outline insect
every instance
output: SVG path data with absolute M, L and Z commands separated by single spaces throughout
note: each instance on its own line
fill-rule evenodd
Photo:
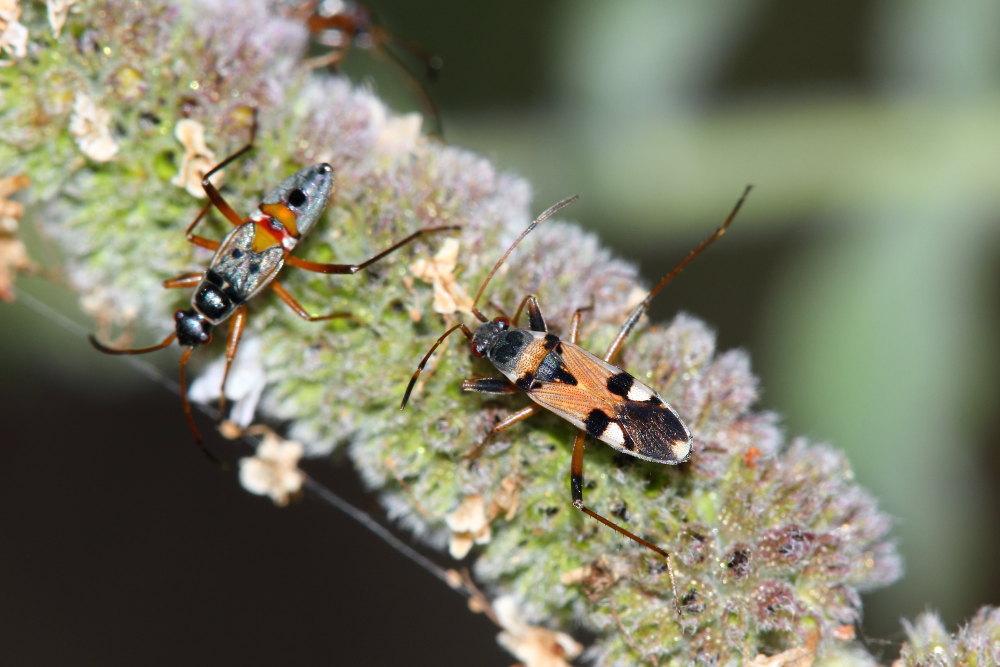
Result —
M 433 135 L 442 136 L 442 125 L 439 111 L 424 83 L 435 81 L 443 66 L 442 59 L 434 55 L 418 44 L 394 34 L 379 24 L 370 9 L 360 3 L 349 0 L 321 0 L 304 5 L 309 14 L 305 21 L 306 26 L 316 43 L 329 49 L 327 53 L 308 60 L 309 65 L 316 68 L 325 67 L 335 71 L 344 60 L 350 48 L 354 47 L 370 51 L 377 56 L 383 57 L 399 71 L 406 86 L 417 99 L 427 117 L 431 119 Z M 407 61 L 407 57 L 422 64 L 425 72 L 422 77 L 415 72 Z
M 452 332 L 459 330 L 470 340 L 472 356 L 486 358 L 504 377 L 480 377 L 462 381 L 462 391 L 490 394 L 525 393 L 535 404 L 515 412 L 496 424 L 476 450 L 480 449 L 491 436 L 546 409 L 565 419 L 579 429 L 572 450 L 570 485 L 573 505 L 584 513 L 666 558 L 675 599 L 677 598 L 668 552 L 585 506 L 583 469 L 585 437 L 589 434 L 625 454 L 648 461 L 679 465 L 692 454 L 692 434 L 676 412 L 657 392 L 614 364 L 625 340 L 657 294 L 702 251 L 726 232 L 752 188 L 748 186 L 721 226 L 659 281 L 629 315 L 602 358 L 577 346 L 582 312 L 593 306 L 575 310 L 567 341 L 548 331 L 536 297 L 530 294 L 521 301 L 512 320 L 503 315 L 490 320 L 475 307 L 491 279 L 516 246 L 539 224 L 576 199 L 576 195 L 557 203 L 537 217 L 508 248 L 481 284 L 471 311 L 481 323 L 474 332 L 460 322 L 441 335 L 421 360 L 406 389 L 400 409 L 405 408 L 420 373 L 435 350 Z M 528 329 L 516 326 L 521 313 L 527 308 Z
M 200 182 L 209 200 L 186 230 L 186 239 L 194 245 L 216 251 L 205 271 L 183 274 L 163 281 L 164 288 L 195 288 L 189 309 L 177 310 L 174 315 L 175 330 L 158 344 L 145 348 L 117 349 L 103 345 L 93 335 L 89 336 L 90 344 L 103 353 L 117 355 L 144 354 L 165 348 L 175 340 L 186 348 L 180 357 L 179 380 L 182 403 L 187 422 L 196 442 L 209 458 L 219 464 L 218 460 L 205 446 L 194 420 L 186 389 L 185 369 L 193 350 L 212 341 L 212 329 L 229 319 L 224 372 L 220 392 L 220 413 L 225 407 L 225 384 L 246 322 L 248 302 L 268 286 L 298 316 L 308 321 L 321 321 L 352 317 L 351 312 L 336 312 L 324 315 L 311 315 L 276 278 L 285 263 L 313 272 L 327 274 L 355 274 L 424 234 L 458 229 L 458 226 L 438 226 L 418 230 L 370 258 L 357 264 L 329 264 L 300 259 L 290 254 L 312 229 L 325 209 L 333 188 L 334 172 L 330 164 L 322 163 L 307 167 L 290 176 L 264 195 L 258 208 L 246 219 L 241 218 L 225 200 L 211 180 L 212 176 L 253 148 L 257 125 L 255 113 L 248 143 L 208 171 Z M 214 205 L 233 226 L 232 230 L 219 242 L 195 234 L 194 230 Z

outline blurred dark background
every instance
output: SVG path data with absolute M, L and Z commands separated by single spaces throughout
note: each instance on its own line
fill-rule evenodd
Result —
M 660 296 L 654 317 L 665 321 L 677 310 L 691 311 L 718 329 L 720 348 L 747 348 L 764 387 L 761 407 L 781 412 L 788 434 L 828 442 L 847 451 L 859 480 L 899 522 L 895 533 L 908 570 L 901 583 L 865 597 L 866 634 L 900 641 L 900 619 L 934 608 L 952 629 L 980 606 L 1000 600 L 1000 577 L 992 563 L 998 547 L 1000 446 L 998 311 L 1000 300 L 1000 43 L 995 39 L 1000 3 L 983 0 L 948 3 L 852 0 L 818 5 L 787 2 L 468 3 L 451 0 L 425 4 L 397 0 L 373 3 L 381 23 L 444 57 L 445 69 L 431 91 L 442 112 L 448 141 L 485 155 L 535 185 L 535 212 L 573 192 L 583 198 L 566 216 L 593 230 L 653 281 L 719 223 L 747 182 L 757 187 L 730 233 Z M 4 664 L 304 664 L 332 654 L 351 664 L 509 665 L 514 660 L 494 645 L 495 627 L 465 610 L 463 600 L 348 520 L 310 499 L 280 512 L 205 463 L 189 441 L 176 397 L 121 363 L 115 371 L 80 338 L 19 303 L 2 311 L 4 445 L 0 472 L 0 634 Z M 344 69 L 401 109 L 418 108 L 392 68 L 362 52 L 351 52 Z M 376 511 L 349 470 L 314 464 L 309 470 L 364 508 Z M 81 321 L 73 298 L 34 278 L 22 289 Z M 153 359 L 173 380 L 172 359 Z

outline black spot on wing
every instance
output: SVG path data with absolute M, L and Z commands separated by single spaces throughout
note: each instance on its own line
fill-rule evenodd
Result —
M 635 443 L 629 434 L 623 429 L 623 446 L 626 451 L 631 452 L 635 452 L 636 448 Z
M 537 379 L 542 382 L 548 383 L 553 382 L 562 383 L 570 385 L 578 385 L 578 380 L 568 369 L 563 358 L 556 352 L 550 351 L 543 359 L 537 370 Z
M 607 389 L 613 394 L 623 397 L 627 397 L 630 390 L 634 382 L 634 378 L 628 373 L 623 371 L 607 378 Z
M 543 340 L 543 346 L 546 351 L 550 351 L 557 346 L 560 342 L 559 337 L 553 334 L 547 333 Z
M 599 409 L 593 409 L 588 415 L 584 423 L 587 431 L 590 435 L 600 438 L 612 420 L 606 413 Z
M 556 369 L 552 376 L 555 381 L 570 385 L 577 385 L 578 381 L 570 371 L 563 365 L 562 365 Z
M 630 440 L 635 444 L 634 452 L 637 456 L 665 463 L 678 463 L 686 459 L 690 452 L 690 435 L 681 421 L 673 411 L 665 405 L 655 405 L 644 402 L 625 401 L 615 406 L 615 414 L 626 436 L 626 443 Z
M 521 390 L 526 392 L 530 391 L 533 385 L 535 378 L 534 374 L 528 371 L 515 381 L 515 385 Z

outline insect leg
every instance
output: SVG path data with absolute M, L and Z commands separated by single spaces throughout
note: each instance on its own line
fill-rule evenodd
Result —
M 220 386 L 219 409 L 220 415 L 224 415 L 226 403 L 225 386 L 231 366 L 237 350 L 239 342 L 245 326 L 247 309 L 246 304 L 236 310 L 230 322 L 226 348 L 226 362 Z
M 417 58 L 423 61 L 427 69 L 428 80 L 437 75 L 440 70 L 440 59 L 430 55 L 421 49 L 414 48 L 415 45 L 392 38 L 386 31 L 381 30 L 384 41 L 382 47 L 375 50 L 374 54 L 384 56 L 390 63 L 398 68 L 405 84 L 418 100 L 423 112 L 431 121 L 430 134 L 443 138 L 443 125 L 439 110 L 424 82 L 416 75 L 399 55 L 390 47 L 390 43 L 397 44 Z
M 303 63 L 308 69 L 317 69 L 325 67 L 329 68 L 333 72 L 337 71 L 346 54 L 346 49 L 340 48 L 333 48 L 325 54 L 307 59 Z
M 735 205 L 720 227 L 696 247 L 669 272 L 659 282 L 634 309 L 609 347 L 603 359 L 610 363 L 620 350 L 622 344 L 642 315 L 648 308 L 654 297 L 682 270 L 699 254 L 715 241 L 722 237 L 742 206 L 753 186 L 748 185 Z
M 441 57 L 429 51 L 418 43 L 408 39 L 403 38 L 381 27 L 379 29 L 383 43 L 398 46 L 422 62 L 425 67 L 425 77 L 426 81 L 431 82 L 436 81 L 443 67 L 443 62 Z
M 342 311 L 319 316 L 309 314 L 299 302 L 277 281 L 273 281 L 270 286 L 273 290 L 286 305 L 301 318 L 308 321 L 320 321 L 341 318 L 350 318 L 362 324 L 365 324 L 359 320 L 350 312 Z
M 458 230 L 461 226 L 449 225 L 420 229 L 394 244 L 387 249 L 368 259 L 358 264 L 324 264 L 301 259 L 291 255 L 286 258 L 286 262 L 298 268 L 318 273 L 331 274 L 354 274 L 374 263 L 423 235 L 443 231 Z
M 515 327 L 518 326 L 518 322 L 521 314 L 529 298 L 531 298 L 535 295 L 528 295 L 522 299 L 514 313 L 513 317 L 508 318 Z
M 173 288 L 185 288 L 197 286 L 203 278 L 203 273 L 199 272 L 194 273 L 188 273 L 164 280 L 162 284 L 164 288 L 172 289 Z
M 468 460 L 474 460 L 480 456 L 487 443 L 493 435 L 508 428 L 513 425 L 529 418 L 541 410 L 537 405 L 530 405 L 508 416 L 493 426 L 493 427 L 476 447 L 468 454 L 463 457 Z M 467 381 L 463 383 L 463 390 L 465 387 Z
M 574 311 L 571 322 L 571 326 L 568 338 L 568 342 L 575 344 L 578 342 L 579 330 L 583 312 L 588 311 L 592 311 L 594 307 L 593 302 L 591 305 L 579 308 Z
M 480 377 L 464 380 L 461 385 L 462 391 L 500 395 L 518 393 L 522 391 L 506 378 L 488 377 Z
M 629 531 L 585 506 L 583 500 L 583 490 L 584 482 L 583 473 L 586 433 L 582 430 L 577 433 L 573 447 L 570 482 L 573 505 L 584 513 L 632 540 L 650 549 L 660 555 L 665 559 L 673 597 L 676 603 L 678 599 L 675 579 L 669 553 L 659 547 Z
M 535 295 L 528 295 L 520 303 L 511 321 L 516 327 L 521 313 L 525 306 L 527 305 L 529 322 L 529 330 L 537 332 L 548 332 L 547 327 L 540 310 L 539 304 Z
M 211 176 L 237 159 L 253 148 L 257 129 L 257 109 L 253 110 L 253 119 L 250 134 L 250 138 L 247 144 L 208 171 L 202 179 L 201 184 L 206 194 L 212 202 L 235 227 L 242 224 L 243 220 L 224 199 L 221 194 L 210 180 Z M 197 219 L 189 228 L 189 232 L 199 220 Z
M 219 242 L 194 234 L 193 230 L 205 216 L 212 205 L 211 200 L 204 205 L 195 219 L 187 228 L 185 232 L 185 236 L 188 241 L 194 245 L 212 250 L 216 250 L 219 246 Z
M 539 412 L 540 408 L 535 405 L 530 405 L 510 415 L 496 424 L 487 436 L 487 439 L 494 434 L 508 428 L 513 425 L 530 417 Z

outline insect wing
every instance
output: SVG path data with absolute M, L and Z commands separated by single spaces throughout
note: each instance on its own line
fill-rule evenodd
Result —
M 577 382 L 537 382 L 527 393 L 535 401 L 590 434 L 624 453 L 649 461 L 674 464 L 686 460 L 691 451 L 691 435 L 677 414 L 654 390 L 635 379 L 632 375 L 575 345 L 561 341 L 557 351 L 562 359 L 566 375 Z
M 242 303 L 251 298 L 272 281 L 283 264 L 285 254 L 280 246 L 272 246 L 259 253 L 253 250 L 253 243 L 257 230 L 254 222 L 246 222 L 235 229 L 223 240 L 209 266 L 209 272 L 214 272 L 232 292 L 238 302 Z

